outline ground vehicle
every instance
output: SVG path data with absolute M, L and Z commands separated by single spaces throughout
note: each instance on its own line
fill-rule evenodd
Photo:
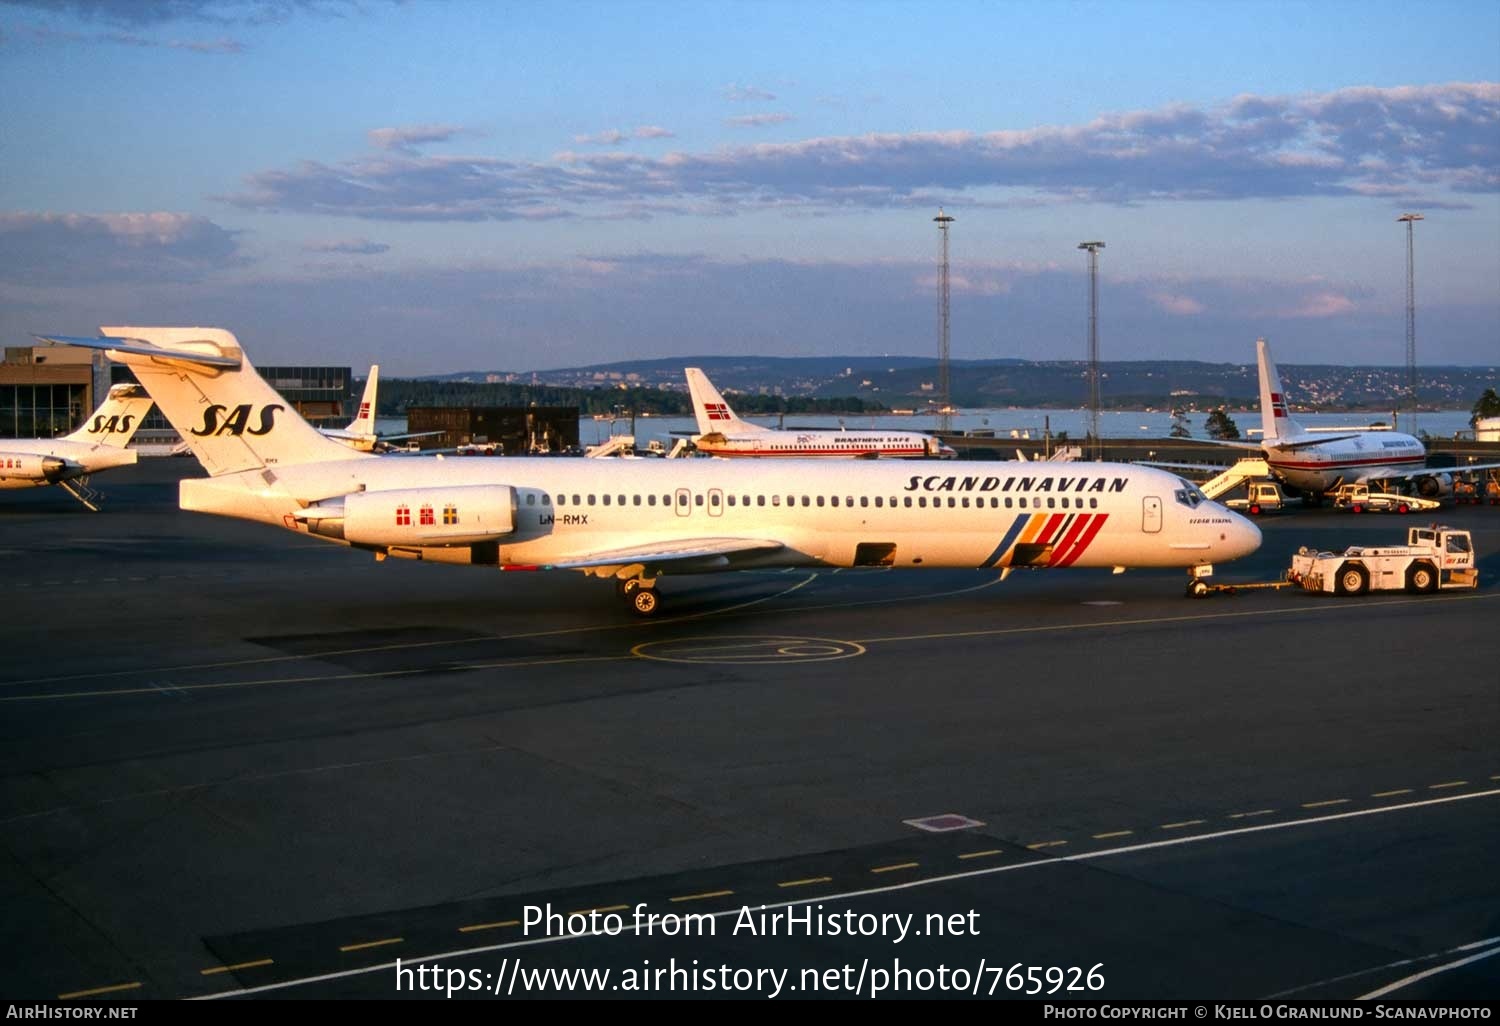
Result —
M 1372 512 L 1395 512 L 1404 514 L 1414 511 L 1428 511 L 1437 509 L 1441 506 L 1437 500 L 1386 492 L 1374 491 L 1366 483 L 1342 484 L 1333 495 L 1333 505 L 1338 508 L 1346 508 L 1355 513 Z
M 1415 593 L 1428 593 L 1442 589 L 1475 588 L 1479 581 L 1470 532 L 1439 525 L 1409 528 L 1405 546 L 1353 546 L 1341 553 L 1319 552 L 1303 547 L 1293 557 L 1287 580 L 1309 591 L 1331 592 L 1343 595 L 1359 595 L 1374 590 L 1404 590 Z
M 1251 515 L 1260 515 L 1265 512 L 1281 511 L 1285 508 L 1286 500 L 1279 486 L 1274 481 L 1253 481 L 1248 484 L 1247 495 L 1224 501 L 1225 506 L 1234 510 L 1247 512 Z

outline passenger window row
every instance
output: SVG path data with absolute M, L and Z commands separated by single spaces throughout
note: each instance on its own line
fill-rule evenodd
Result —
M 731 507 L 761 507 L 912 508 L 1098 509 L 1098 497 L 1068 496 L 1032 497 L 1028 505 L 1028 497 L 971 496 L 931 496 L 875 497 L 786 495 L 747 495 L 737 496 L 732 494 L 724 497 L 724 503 Z M 656 495 L 564 494 L 556 495 L 556 506 L 596 506 L 673 507 L 674 496 L 670 494 Z M 524 503 L 529 506 L 551 506 L 554 498 L 547 493 L 527 492 Z M 712 508 L 720 508 L 720 493 L 709 492 L 707 503 Z M 689 502 L 688 492 L 683 492 L 674 497 L 677 506 L 686 507 Z M 701 508 L 705 505 L 705 494 L 694 493 L 691 504 Z

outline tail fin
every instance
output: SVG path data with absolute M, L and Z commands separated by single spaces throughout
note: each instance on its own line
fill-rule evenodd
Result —
M 1289 416 L 1285 396 L 1276 367 L 1265 338 L 1257 339 L 1260 397 L 1264 443 L 1269 444 L 1298 437 L 1304 433 L 1303 427 Z
M 700 368 L 685 368 L 685 373 L 700 434 L 722 433 L 726 431 L 745 432 L 756 432 L 764 430 L 740 420 Z
M 103 338 L 38 337 L 45 341 L 104 350 L 112 359 L 130 366 L 169 422 L 180 433 L 211 477 L 269 467 L 362 458 L 345 446 L 320 434 L 296 413 L 256 372 L 232 333 L 222 329 L 170 327 L 102 327 Z
M 371 365 L 369 374 L 356 417 L 347 427 L 347 433 L 360 436 L 373 436 L 375 432 L 374 424 L 376 412 L 379 364 Z
M 145 389 L 137 384 L 126 383 L 112 386 L 105 399 L 83 426 L 64 437 L 68 440 L 122 448 L 127 445 L 149 412 L 153 402 Z

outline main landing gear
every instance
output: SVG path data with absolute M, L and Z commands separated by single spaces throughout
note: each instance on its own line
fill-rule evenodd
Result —
M 621 596 L 630 610 L 636 615 L 644 618 L 656 615 L 660 607 L 660 598 L 655 589 L 656 579 L 630 578 L 616 581 L 617 594 Z

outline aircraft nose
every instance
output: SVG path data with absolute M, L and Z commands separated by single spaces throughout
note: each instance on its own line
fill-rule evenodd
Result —
M 1230 523 L 1224 532 L 1225 559 L 1237 559 L 1251 554 L 1258 550 L 1262 542 L 1262 533 L 1258 526 L 1245 517 L 1229 510 Z

